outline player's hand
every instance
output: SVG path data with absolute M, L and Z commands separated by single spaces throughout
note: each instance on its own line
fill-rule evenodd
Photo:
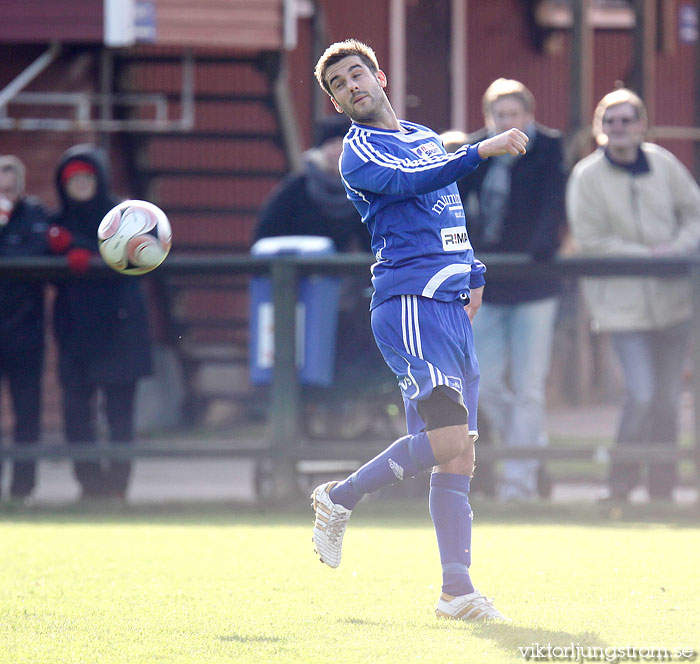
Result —
M 526 145 L 529 139 L 525 133 L 515 128 L 510 129 L 510 130 L 484 140 L 478 144 L 478 149 L 479 155 L 483 158 L 505 154 L 510 154 L 514 156 L 526 153 Z
M 470 290 L 470 300 L 469 304 L 465 306 L 465 310 L 471 322 L 473 322 L 475 316 L 482 303 L 483 296 L 484 286 Z

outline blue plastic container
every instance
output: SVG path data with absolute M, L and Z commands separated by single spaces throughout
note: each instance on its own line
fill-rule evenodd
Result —
M 296 308 L 296 358 L 300 383 L 322 386 L 331 386 L 334 375 L 340 281 L 339 277 L 311 276 L 299 280 L 299 289 Z M 271 280 L 267 277 L 255 277 L 250 281 L 250 379 L 254 385 L 271 383 L 274 360 L 274 311 Z M 260 239 L 252 248 L 253 255 L 268 256 L 285 254 L 322 255 L 335 253 L 334 243 L 330 238 L 315 236 L 283 236 Z

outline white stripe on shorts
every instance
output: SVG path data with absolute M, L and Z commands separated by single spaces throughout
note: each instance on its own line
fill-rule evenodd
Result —
M 406 298 L 407 314 L 408 334 L 410 349 L 410 351 L 413 356 L 417 356 L 415 342 L 416 331 L 414 327 L 414 313 L 413 315 L 414 304 L 413 300 L 410 296 Z
M 406 353 L 425 361 L 430 373 L 431 381 L 433 387 L 447 384 L 444 375 L 431 363 L 425 360 L 423 353 L 419 319 L 418 312 L 418 296 L 414 295 L 401 295 L 401 321 L 403 341 Z
M 401 295 L 401 319 L 402 335 L 403 339 L 404 347 L 407 353 L 410 353 L 407 340 L 406 319 L 406 296 Z
M 420 333 L 420 329 L 418 317 L 418 303 L 416 295 L 412 295 L 411 299 L 413 303 L 413 310 L 414 326 L 416 333 L 416 342 L 419 359 L 423 359 L 422 347 Z

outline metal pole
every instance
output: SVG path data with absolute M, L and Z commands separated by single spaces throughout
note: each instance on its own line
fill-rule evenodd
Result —
M 17 94 L 29 84 L 55 60 L 61 51 L 61 45 L 57 42 L 53 42 L 48 49 L 14 79 L 0 91 L 0 107 L 4 106 Z
M 195 121 L 195 103 L 194 99 L 195 77 L 195 68 L 194 57 L 191 49 L 185 49 L 182 56 L 182 77 L 181 100 L 181 110 L 180 127 L 184 130 L 190 130 L 194 127 Z
M 389 5 L 389 87 L 391 100 L 397 116 L 401 119 L 405 118 L 406 106 L 406 0 L 390 0 Z
M 296 363 L 296 324 L 297 284 L 298 278 L 295 264 L 292 260 L 281 258 L 272 263 L 271 270 L 274 312 L 274 363 L 271 405 L 272 444 L 274 453 L 283 456 L 286 449 L 297 443 L 299 436 L 299 417 L 300 399 Z
M 592 109 L 594 49 L 593 48 L 593 33 L 589 17 L 589 0 L 573 0 L 571 4 L 572 22 L 570 53 L 570 95 L 569 124 L 566 149 L 566 160 L 571 167 L 590 150 L 590 127 Z
M 288 69 L 286 62 L 286 55 L 283 51 L 279 56 L 278 66 L 273 75 L 272 88 L 276 113 L 286 158 L 289 166 L 289 170 L 294 171 L 300 170 L 302 165 L 300 134 L 289 88 Z
M 113 114 L 114 72 L 114 62 L 113 51 L 109 48 L 102 48 L 100 54 L 100 119 L 105 122 L 113 121 Z M 101 131 L 99 135 L 101 148 L 102 147 L 108 155 L 111 148 L 111 140 L 109 132 Z
M 695 42 L 695 59 L 696 63 L 694 84 L 695 88 L 694 92 L 695 122 L 696 126 L 700 127 L 700 37 Z M 695 159 L 695 172 L 696 178 L 700 180 L 700 140 L 696 140 L 694 145 Z M 696 9 L 698 17 L 700 17 L 700 0 L 696 4 Z
M 700 488 L 700 260 L 691 266 L 689 275 L 692 292 L 693 310 L 693 339 L 692 352 L 693 386 L 694 426 L 695 460 L 695 477 L 696 483 Z
M 633 79 L 630 86 L 644 99 L 649 119 L 649 125 L 653 127 L 655 120 L 655 65 L 656 43 L 656 0 L 635 0 L 634 6 L 635 12 L 635 22 L 633 56 Z
M 452 0 L 451 7 L 451 40 L 450 49 L 451 71 L 451 127 L 468 131 L 467 103 L 468 87 L 468 54 L 467 45 L 468 39 L 467 16 L 467 0 Z
M 643 98 L 645 93 L 644 86 L 645 81 L 644 74 L 644 0 L 635 0 L 634 5 L 635 22 L 633 36 L 633 58 L 631 80 L 626 84 Z
M 572 22 L 570 75 L 571 83 L 571 90 L 569 116 L 569 127 L 572 134 L 589 124 L 591 111 L 593 48 L 592 31 L 588 15 L 589 5 L 588 0 L 573 0 L 572 5 Z
M 324 9 L 321 2 L 315 0 L 313 4 L 313 13 L 311 19 L 312 47 L 311 50 L 311 60 L 309 64 L 309 71 L 313 71 L 316 63 L 323 53 L 328 45 L 327 30 L 326 30 Z M 311 98 L 312 120 L 314 124 L 327 113 L 327 109 L 331 108 L 328 96 L 313 79 L 310 86 Z

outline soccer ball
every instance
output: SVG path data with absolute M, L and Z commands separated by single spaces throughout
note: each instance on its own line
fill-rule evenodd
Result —
M 172 233 L 169 221 L 165 213 L 154 204 L 139 200 L 126 200 L 115 207 L 106 214 L 98 228 L 98 240 L 100 253 L 105 262 L 115 270 L 123 274 L 136 275 L 147 273 L 159 266 L 167 256 L 171 247 Z

